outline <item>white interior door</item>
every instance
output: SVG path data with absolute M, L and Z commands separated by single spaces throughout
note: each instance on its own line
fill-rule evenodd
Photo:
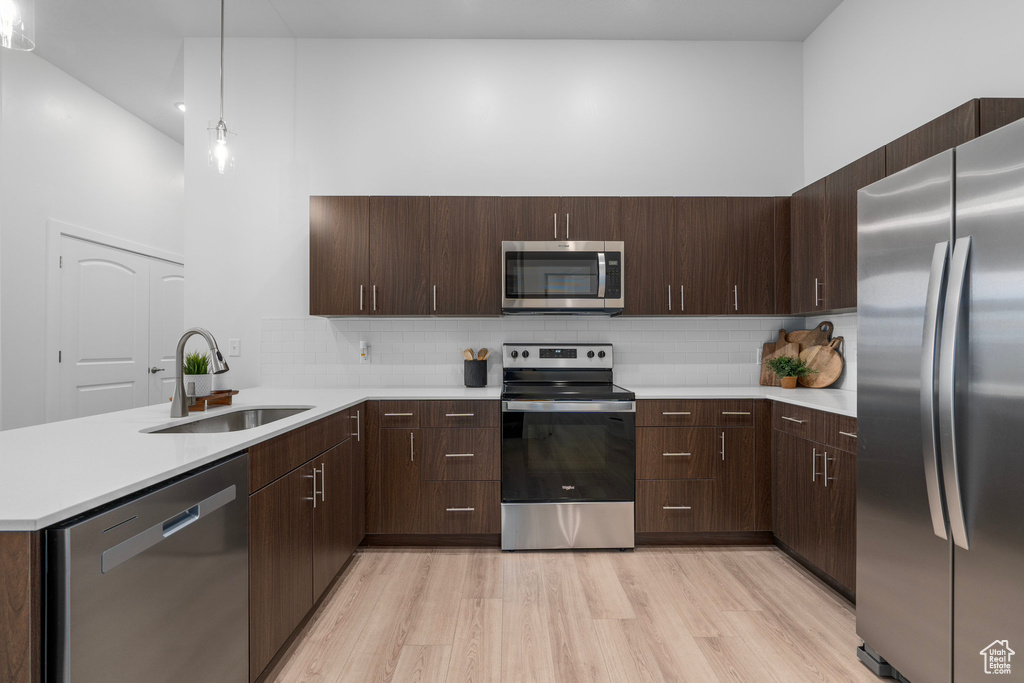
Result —
M 177 342 L 184 331 L 184 269 L 183 265 L 157 260 L 150 260 L 150 306 L 149 310 L 150 330 L 149 336 L 151 371 L 149 386 L 149 404 L 167 403 L 172 397 L 177 370 L 174 366 L 174 359 Z
M 150 396 L 149 359 L 150 259 L 136 254 L 68 237 L 61 238 L 60 387 L 60 420 L 148 405 Z

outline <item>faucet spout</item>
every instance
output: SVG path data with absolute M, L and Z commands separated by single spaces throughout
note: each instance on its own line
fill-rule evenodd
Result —
M 221 353 L 214 337 L 207 329 L 195 327 L 185 331 L 177 344 L 175 356 L 176 379 L 173 399 L 171 405 L 171 417 L 187 417 L 188 409 L 195 401 L 194 397 L 185 397 L 184 374 L 182 370 L 185 345 L 188 339 L 194 335 L 200 335 L 205 339 L 211 351 L 211 366 L 212 374 L 221 374 L 226 372 L 229 368 Z

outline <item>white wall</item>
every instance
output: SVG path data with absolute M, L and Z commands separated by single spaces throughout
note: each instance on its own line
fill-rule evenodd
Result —
M 171 252 L 182 253 L 183 181 L 182 146 L 32 53 L 0 51 L 0 142 L 3 152 L 0 164 L 0 308 L 3 312 L 2 359 L 3 428 L 15 428 L 45 421 L 45 364 L 57 360 L 44 357 L 47 220 L 52 219 Z
M 189 39 L 185 48 L 186 135 L 185 248 L 187 256 L 186 323 L 208 325 L 220 341 L 240 337 L 243 357 L 230 360 L 232 372 L 217 378 L 220 386 L 244 387 L 260 383 L 260 319 L 265 316 L 304 316 L 308 310 L 308 197 L 312 194 L 772 195 L 789 193 L 802 182 L 801 45 L 793 43 L 542 41 L 477 41 L 228 39 L 226 53 L 226 121 L 239 130 L 238 168 L 233 176 L 217 177 L 207 166 L 207 124 L 217 116 L 217 40 Z
M 1017 0 L 846 0 L 805 40 L 803 65 L 804 185 L 823 176 L 974 97 L 1024 97 L 1024 41 L 1020 38 L 1024 21 L 1024 2 Z

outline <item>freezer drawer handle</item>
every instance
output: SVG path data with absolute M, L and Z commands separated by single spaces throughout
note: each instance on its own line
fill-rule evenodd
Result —
M 942 478 L 945 490 L 947 512 L 954 543 L 965 550 L 969 548 L 957 459 L 956 405 L 955 398 L 957 359 L 961 351 L 958 336 L 963 316 L 963 299 L 968 264 L 972 242 L 969 236 L 956 239 L 950 266 L 950 272 L 943 316 L 939 368 L 939 421 L 941 437 Z
M 107 573 L 200 519 L 236 499 L 236 486 L 232 485 L 223 490 L 127 539 L 103 552 L 101 556 L 101 573 Z
M 781 419 L 793 422 L 799 424 L 804 424 L 806 421 L 786 416 L 781 416 Z
M 663 510 L 688 510 L 693 509 L 689 506 L 663 506 Z

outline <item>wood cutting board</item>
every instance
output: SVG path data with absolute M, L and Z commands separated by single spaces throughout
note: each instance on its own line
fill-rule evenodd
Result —
M 834 329 L 833 323 L 829 321 L 824 321 L 815 328 L 808 330 L 799 330 L 791 332 L 786 335 L 786 341 L 799 344 L 801 351 L 814 346 L 827 344 L 831 340 Z
M 764 344 L 762 354 L 762 362 L 760 376 L 760 385 L 765 386 L 781 386 L 780 380 L 772 371 L 768 369 L 764 362 L 772 358 L 785 355 L 798 356 L 800 352 L 800 348 L 799 344 L 788 342 L 785 329 L 780 329 L 777 341 L 771 342 Z
M 799 384 L 811 388 L 822 388 L 832 385 L 842 374 L 844 363 L 842 356 L 838 350 L 844 341 L 844 337 L 837 337 L 826 344 L 813 346 L 804 350 L 800 354 L 800 358 L 806 362 L 816 373 L 798 379 Z

